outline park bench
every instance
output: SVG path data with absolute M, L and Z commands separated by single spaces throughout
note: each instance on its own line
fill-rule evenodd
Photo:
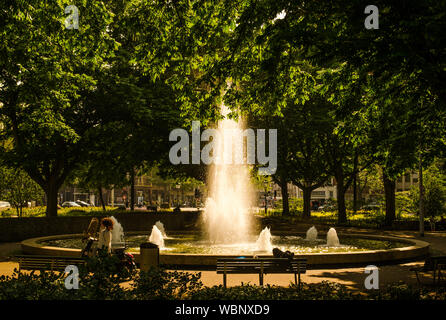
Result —
M 410 271 L 414 271 L 416 275 L 418 283 L 420 284 L 419 274 L 417 273 L 422 272 L 427 272 L 425 273 L 433 272 L 433 282 L 434 284 L 439 283 L 442 278 L 441 270 L 446 268 L 446 256 L 431 256 L 426 259 L 424 265 L 421 267 L 415 267 L 410 269 Z
M 19 262 L 19 270 L 45 270 L 58 271 L 63 272 L 68 265 L 74 265 L 79 266 L 85 264 L 85 259 L 80 257 L 68 257 L 54 256 L 32 255 L 16 255 L 13 260 Z
M 227 274 L 247 274 L 258 273 L 260 285 L 263 286 L 264 275 L 267 274 L 289 273 L 294 274 L 295 280 L 295 284 L 300 286 L 300 274 L 306 273 L 307 259 L 303 258 L 295 258 L 291 259 L 285 258 L 222 258 L 217 260 L 217 274 L 223 274 L 223 284 L 226 288 L 227 280 Z

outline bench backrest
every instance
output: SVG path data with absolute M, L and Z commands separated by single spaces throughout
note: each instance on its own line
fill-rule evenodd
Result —
M 295 258 L 291 259 L 285 258 L 245 258 L 241 259 L 235 258 L 224 258 L 220 259 L 217 259 L 217 273 L 250 273 L 262 271 L 265 273 L 281 273 L 285 272 L 296 273 L 306 273 L 307 259 L 303 258 Z
M 29 270 L 43 270 L 64 271 L 68 265 L 78 265 L 85 264 L 85 259 L 82 258 L 70 257 L 44 256 L 30 255 L 18 255 L 13 258 L 19 263 L 20 269 Z

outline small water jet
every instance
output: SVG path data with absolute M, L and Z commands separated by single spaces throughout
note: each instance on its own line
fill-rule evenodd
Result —
M 164 225 L 161 221 L 157 221 L 155 224 L 155 225 L 159 230 L 162 233 L 163 237 L 163 238 L 167 238 L 167 235 L 165 231 Z
M 112 238 L 112 246 L 119 244 L 121 244 L 125 242 L 124 237 L 124 233 L 123 228 L 122 226 L 114 216 L 112 216 L 109 218 L 113 221 Z
M 271 235 L 270 228 L 266 227 L 261 231 L 256 243 L 257 249 L 259 251 L 264 251 L 271 252 L 272 250 Z
M 306 240 L 309 241 L 316 241 L 317 239 L 318 233 L 317 229 L 313 226 L 307 230 L 306 235 Z
M 338 238 L 336 230 L 334 228 L 330 228 L 327 234 L 327 246 L 332 247 L 336 247 L 340 245 L 339 238 Z
M 164 247 L 164 238 L 162 233 L 155 224 L 152 229 L 152 231 L 149 237 L 149 242 L 156 244 L 161 249 L 165 248 Z

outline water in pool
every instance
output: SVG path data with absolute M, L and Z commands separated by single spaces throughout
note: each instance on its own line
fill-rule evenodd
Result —
M 326 240 L 321 239 L 311 240 L 307 240 L 298 236 L 276 236 L 272 235 L 271 240 L 272 248 L 276 247 L 284 251 L 288 250 L 296 254 L 315 253 L 354 252 L 372 250 L 383 250 L 407 246 L 402 242 L 389 241 L 347 237 L 340 238 L 340 245 L 336 246 L 328 246 Z M 235 255 L 246 255 L 263 252 L 267 254 L 272 252 L 259 250 L 257 243 L 258 236 L 254 235 L 248 237 L 248 241 L 239 243 L 227 244 L 214 244 L 200 235 L 195 234 L 189 235 L 181 235 L 169 236 L 164 239 L 164 247 L 160 252 L 169 253 L 204 254 Z M 69 239 L 49 240 L 40 243 L 44 245 L 66 248 L 74 248 L 81 249 L 86 244 L 79 238 L 67 238 Z M 126 246 L 130 252 L 138 252 L 140 244 L 148 240 L 148 234 L 141 235 L 130 235 L 125 237 Z

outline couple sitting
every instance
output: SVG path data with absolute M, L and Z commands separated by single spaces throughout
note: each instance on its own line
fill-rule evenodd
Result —
M 82 250 L 81 255 L 82 257 L 96 255 L 97 250 L 101 250 L 110 254 L 111 252 L 112 233 L 113 225 L 114 224 L 112 219 L 108 217 L 101 219 L 100 225 L 99 232 L 97 231 L 99 222 L 97 218 L 92 218 L 90 222 L 89 226 L 86 232 L 84 232 L 84 236 L 83 240 L 87 240 L 87 246 Z M 95 241 L 97 241 L 96 248 L 92 248 Z

